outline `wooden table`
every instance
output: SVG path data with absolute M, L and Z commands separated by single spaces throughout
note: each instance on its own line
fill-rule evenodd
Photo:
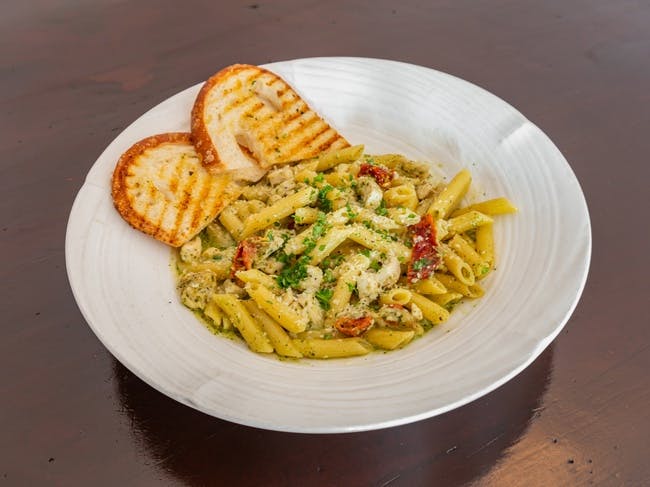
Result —
M 387 2 L 299 1 L 202 2 L 33 0 L 5 2 L 0 9 L 0 211 L 2 336 L 0 346 L 0 485 L 466 485 L 650 485 L 650 363 L 648 185 L 650 166 L 650 3 L 632 0 Z M 582 184 L 592 217 L 594 248 L 590 275 L 581 301 L 562 334 L 527 370 L 494 392 L 450 413 L 406 426 L 366 433 L 337 435 L 301 435 L 263 431 L 218 420 L 181 405 L 150 388 L 119 364 L 92 334 L 74 302 L 65 274 L 64 241 L 66 221 L 74 196 L 99 153 L 126 125 L 155 104 L 234 62 L 257 63 L 321 55 L 349 55 L 395 59 L 432 67 L 472 81 L 507 100 L 543 129 L 562 150 Z

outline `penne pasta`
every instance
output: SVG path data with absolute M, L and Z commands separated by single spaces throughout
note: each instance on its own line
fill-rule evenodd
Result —
M 477 211 L 486 215 L 499 215 L 515 213 L 517 212 L 517 208 L 505 197 L 501 197 L 499 198 L 491 199 L 464 207 L 453 212 L 451 216 L 456 217 L 464 214 L 470 211 Z
M 225 313 L 233 324 L 238 330 L 250 348 L 255 352 L 270 353 L 274 350 L 267 336 L 260 325 L 255 322 L 241 302 L 235 295 L 229 294 L 214 294 L 212 299 Z
M 462 170 L 443 188 L 425 165 L 394 154 L 375 156 L 363 155 L 363 146 L 355 146 L 271 169 L 259 182 L 248 185 L 200 234 L 176 250 L 179 294 L 183 304 L 199 314 L 213 334 L 228 331 L 230 336 L 241 337 L 251 350 L 295 359 L 306 358 L 324 359 L 365 355 L 374 350 L 391 351 L 405 346 L 435 325 L 446 321 L 457 302 L 481 297 L 485 290 L 478 283 L 494 265 L 494 216 L 517 211 L 507 198 L 497 198 L 458 209 L 472 179 L 468 170 Z
M 365 339 L 372 345 L 377 348 L 388 350 L 393 350 L 404 346 L 410 342 L 416 334 L 413 330 L 398 330 L 387 328 L 371 328 L 365 335 Z
M 345 241 L 354 230 L 352 227 L 337 227 L 332 229 L 316 242 L 315 247 L 311 253 L 310 264 L 313 265 L 317 265 L 335 250 L 339 245 Z
M 358 159 L 362 156 L 364 149 L 364 145 L 357 145 L 322 154 L 322 155 L 317 158 L 318 163 L 316 167 L 316 170 L 321 172 L 333 168 L 339 164 L 352 162 Z
M 404 245 L 398 242 L 393 241 L 385 236 L 359 225 L 355 225 L 354 229 L 349 238 L 369 249 L 376 250 L 387 253 L 393 252 L 400 260 L 406 262 L 410 257 L 410 250 Z
M 310 187 L 308 187 L 278 201 L 272 205 L 263 209 L 257 213 L 251 215 L 245 220 L 243 230 L 239 236 L 242 240 L 257 231 L 263 229 L 284 218 L 292 214 L 299 208 L 306 206 L 315 200 L 317 196 L 317 191 Z
M 482 279 L 489 271 L 489 266 L 482 258 L 472 245 L 470 245 L 466 239 L 459 235 L 455 235 L 448 243 L 449 247 L 453 249 L 456 254 L 471 266 L 472 270 L 475 275 L 476 279 Z
M 346 269 L 341 275 L 337 281 L 332 293 L 330 304 L 330 311 L 333 317 L 345 308 L 349 303 L 358 278 L 362 272 L 366 270 L 370 264 L 370 260 L 366 257 L 362 255 L 355 255 L 350 260 Z
M 435 219 L 446 219 L 452 211 L 456 208 L 468 190 L 471 182 L 471 175 L 468 170 L 464 169 L 457 173 L 447 186 L 441 191 L 439 195 L 435 198 L 428 211 Z
M 307 321 L 306 317 L 302 316 L 285 304 L 272 292 L 267 288 L 257 283 L 249 283 L 245 286 L 246 291 L 259 307 L 267 313 L 276 321 L 289 331 L 296 333 L 304 331 L 307 326 Z
M 245 283 L 258 284 L 266 287 L 270 289 L 277 289 L 277 283 L 275 278 L 257 269 L 250 269 L 248 270 L 241 270 L 236 272 L 236 277 Z
M 446 287 L 438 280 L 432 276 L 430 277 L 419 281 L 415 283 L 415 289 L 418 293 L 429 295 L 442 294 L 447 292 Z
M 227 206 L 221 213 L 219 217 L 220 222 L 228 231 L 235 239 L 239 239 L 241 233 L 244 225 L 242 220 L 238 217 L 236 209 L 232 206 Z
M 339 358 L 365 355 L 369 353 L 373 350 L 372 346 L 366 341 L 360 338 L 350 338 L 323 339 L 313 338 L 299 338 L 293 340 L 293 344 L 305 357 L 318 359 Z
M 212 298 L 210 300 L 204 309 L 204 314 L 211 320 L 213 324 L 216 329 L 221 329 L 223 326 L 223 321 L 224 315 L 223 313 L 217 304 Z
M 462 215 L 448 220 L 447 221 L 447 230 L 449 235 L 464 233 L 468 231 L 473 230 L 483 225 L 489 224 L 493 222 L 492 218 L 476 211 L 470 211 Z
M 265 312 L 258 307 L 253 300 L 242 301 L 250 315 L 259 323 L 261 324 L 277 354 L 285 357 L 298 358 L 303 356 L 294 345 L 291 339 L 284 329 Z
M 460 301 L 464 297 L 463 294 L 456 292 L 449 292 L 447 293 L 431 296 L 432 301 L 446 309 L 454 305 Z
M 384 192 L 384 199 L 388 207 L 403 207 L 413 211 L 415 211 L 418 204 L 418 200 L 414 185 L 410 183 L 406 183 L 389 189 Z
M 470 265 L 468 264 L 455 253 L 452 249 L 445 245 L 441 245 L 441 251 L 443 260 L 445 265 L 451 274 L 452 274 L 461 282 L 469 286 L 475 284 L 475 277 Z
M 305 250 L 305 241 L 313 236 L 315 228 L 313 224 L 297 235 L 287 241 L 284 248 L 285 252 L 289 254 L 302 254 Z M 346 209 L 341 209 L 328 214 L 325 218 L 324 225 L 327 227 L 338 225 L 344 225 L 349 219 Z
M 295 223 L 300 225 L 313 223 L 317 220 L 319 212 L 317 208 L 303 207 L 296 209 L 294 215 L 294 219 Z
M 405 288 L 394 288 L 387 291 L 382 294 L 379 299 L 381 304 L 386 305 L 393 305 L 406 306 L 411 300 L 412 295 L 411 291 Z
M 424 317 L 434 325 L 442 323 L 449 318 L 449 312 L 445 309 L 433 301 L 417 293 L 412 293 L 412 301 L 421 311 Z
M 493 226 L 491 223 L 476 228 L 476 250 L 483 260 L 490 267 L 494 266 L 494 249 Z
M 476 298 L 483 296 L 484 291 L 480 285 L 476 284 L 468 285 L 460 281 L 456 277 L 446 274 L 437 274 L 438 280 L 446 287 L 449 292 L 455 292 L 467 297 Z

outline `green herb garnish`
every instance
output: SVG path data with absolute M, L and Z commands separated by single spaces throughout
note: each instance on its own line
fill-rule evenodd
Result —
M 413 270 L 418 271 L 430 265 L 430 260 L 427 258 L 423 258 L 416 260 L 413 264 Z
M 386 216 L 388 212 L 386 206 L 384 199 L 382 199 L 378 208 L 375 210 L 376 214 L 383 216 Z
M 333 293 L 333 289 L 320 289 L 314 294 L 319 303 L 322 309 L 326 311 L 330 310 L 330 301 L 332 297 Z
M 347 203 L 346 206 L 346 212 L 347 216 L 351 219 L 353 219 L 358 215 L 352 209 L 349 203 Z
M 322 211 L 327 212 L 332 211 L 332 202 L 327 198 L 328 193 L 335 189 L 330 184 L 326 184 L 321 188 L 319 189 L 317 197 L 317 205 Z

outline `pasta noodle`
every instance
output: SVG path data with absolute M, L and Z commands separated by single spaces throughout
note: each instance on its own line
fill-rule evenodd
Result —
M 366 355 L 374 350 L 398 350 L 434 326 L 446 322 L 457 303 L 484 295 L 482 280 L 494 266 L 494 218 L 517 210 L 507 198 L 496 198 L 460 208 L 471 181 L 470 171 L 462 170 L 445 185 L 431 176 L 427 166 L 394 154 L 371 156 L 363 154 L 363 146 L 355 146 L 272 168 L 259 182 L 250 185 L 198 236 L 175 252 L 180 300 L 204 319 L 211 332 L 240 336 L 252 351 L 296 359 L 305 358 L 328 359 Z
M 517 209 L 507 198 L 501 197 L 470 205 L 464 208 L 454 211 L 451 216 L 456 217 L 464 214 L 470 211 L 476 211 L 490 216 L 508 214 L 517 212 Z
M 411 300 L 412 295 L 411 291 L 405 288 L 394 288 L 383 293 L 380 297 L 380 303 L 386 305 L 395 305 L 404 306 L 408 304 Z
M 464 169 L 457 174 L 435 199 L 428 211 L 436 219 L 446 218 L 454 208 L 456 208 L 463 197 L 468 190 L 471 182 L 471 175 L 468 170 Z
M 225 313 L 233 324 L 239 331 L 251 349 L 256 352 L 269 353 L 273 352 L 274 350 L 266 334 L 261 327 L 250 315 L 242 303 L 236 296 L 229 294 L 215 294 L 212 299 Z

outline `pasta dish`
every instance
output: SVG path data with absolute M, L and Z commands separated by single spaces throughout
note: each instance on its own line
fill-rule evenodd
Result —
M 447 184 L 431 176 L 428 165 L 397 155 L 364 155 L 362 145 L 323 154 L 310 160 L 274 166 L 259 182 L 241 188 L 241 195 L 229 205 L 196 237 L 175 251 L 179 294 L 184 305 L 196 312 L 213 332 L 241 337 L 252 351 L 292 358 L 332 358 L 363 355 L 375 350 L 399 349 L 446 319 L 460 300 L 480 298 L 484 292 L 480 283 L 494 267 L 493 216 L 517 211 L 506 198 L 498 198 L 459 208 L 472 180 L 468 170 L 459 171 Z

